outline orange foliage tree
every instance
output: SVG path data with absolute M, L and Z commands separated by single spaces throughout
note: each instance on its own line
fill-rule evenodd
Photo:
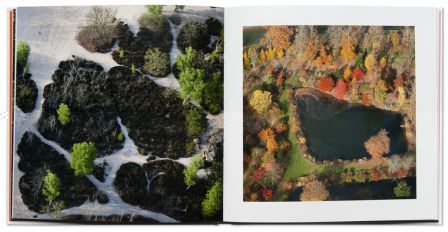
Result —
M 364 144 L 365 147 L 367 151 L 372 157 L 374 159 L 378 159 L 382 158 L 383 155 L 390 152 L 390 138 L 388 137 L 388 133 L 385 129 L 381 129 L 377 134 L 369 138 Z
M 368 105 L 370 104 L 369 94 L 368 92 L 364 92 L 362 96 L 362 100 L 363 104 Z
M 276 152 L 278 148 L 278 145 L 274 137 L 273 136 L 267 140 L 266 145 L 266 149 L 270 152 Z
M 269 26 L 265 27 L 267 31 L 264 38 L 260 41 L 264 44 L 268 45 L 268 47 L 273 47 L 274 49 L 283 51 L 291 46 L 291 38 L 294 32 L 293 28 L 289 26 Z
M 268 129 L 262 129 L 264 130 L 260 131 L 258 135 L 261 141 L 266 142 L 271 138 L 274 137 L 274 131 L 270 128 L 266 128 Z
M 325 78 L 321 78 L 317 83 L 317 87 L 320 91 L 325 92 L 331 92 L 334 86 L 334 82 L 332 78 L 330 77 L 323 77 Z
M 313 181 L 306 184 L 301 195 L 300 196 L 300 200 L 303 201 L 322 201 L 327 200 L 330 196 L 329 192 L 328 191 L 323 183 L 317 180 L 313 180 Z

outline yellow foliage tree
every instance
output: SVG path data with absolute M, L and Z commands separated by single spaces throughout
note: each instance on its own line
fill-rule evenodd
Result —
M 348 81 L 351 75 L 351 70 L 349 66 L 347 66 L 344 70 L 343 75 L 344 79 Z
M 249 104 L 257 113 L 264 113 L 268 108 L 272 102 L 271 96 L 272 97 L 271 93 L 269 91 L 255 90 L 252 95 L 250 99 Z
M 400 38 L 398 33 L 397 31 L 393 31 L 391 34 L 390 40 L 391 40 L 393 46 L 396 47 L 398 46 L 400 42 Z
M 259 54 L 260 60 L 260 64 L 261 64 L 265 63 L 267 59 L 265 51 L 262 49 L 260 52 L 260 56 Z
M 247 67 L 249 66 L 249 60 L 248 53 L 249 52 L 245 51 L 244 50 L 243 57 L 244 66 Z
M 279 59 L 283 58 L 284 54 L 283 50 L 277 50 L 277 59 Z
M 346 64 L 350 62 L 354 59 L 356 55 L 354 51 L 354 47 L 353 46 L 348 38 L 344 38 L 343 43 L 343 45 L 341 51 L 341 55 Z
M 387 89 L 386 84 L 384 80 L 379 80 L 374 90 L 374 97 L 376 102 L 380 104 L 382 104 L 384 101 L 386 97 L 387 93 Z
M 262 163 L 268 163 L 275 160 L 274 153 L 269 151 L 267 151 L 263 154 L 262 159 Z
M 387 59 L 384 57 L 383 56 L 380 60 L 380 66 L 382 69 L 386 68 L 387 64 Z
M 372 71 L 374 67 L 374 66 L 376 63 L 375 56 L 373 54 L 369 54 L 365 59 L 365 60 L 364 64 L 368 72 Z
M 400 88 L 399 86 L 397 90 L 398 92 L 398 104 L 401 106 L 405 103 L 406 99 L 406 94 L 404 89 L 401 85 Z
M 267 60 L 271 60 L 275 58 L 275 50 L 273 48 L 269 48 L 266 52 L 266 56 Z

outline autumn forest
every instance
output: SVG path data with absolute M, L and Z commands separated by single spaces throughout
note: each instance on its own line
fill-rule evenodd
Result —
M 397 26 L 286 26 L 252 26 L 243 28 L 243 51 L 244 81 L 243 91 L 244 117 L 244 201 L 309 201 L 342 200 L 408 199 L 416 198 L 416 124 L 415 51 L 414 28 Z

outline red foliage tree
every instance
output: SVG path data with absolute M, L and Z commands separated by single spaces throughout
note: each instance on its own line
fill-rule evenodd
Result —
M 334 89 L 334 96 L 339 99 L 344 99 L 345 96 L 347 91 L 347 86 L 343 80 L 338 80 L 338 81 L 335 88 Z
M 364 79 L 364 74 L 361 68 L 358 67 L 354 69 L 352 73 L 352 77 L 356 78 L 357 81 L 360 81 Z
M 244 154 L 243 157 L 243 161 L 245 164 L 249 164 L 251 162 L 251 158 L 246 154 Z
M 263 189 L 262 192 L 263 196 L 265 200 L 270 200 L 272 197 L 272 190 L 268 189 Z
M 334 86 L 334 82 L 332 78 L 328 77 L 323 77 L 325 78 L 321 78 L 317 83 L 317 87 L 320 91 L 325 92 L 330 92 L 332 91 Z
M 254 180 L 260 180 L 264 178 L 265 171 L 263 171 L 265 170 L 261 167 L 257 169 L 253 172 L 253 176 L 252 176 Z
M 395 172 L 397 178 L 401 178 L 406 177 L 406 173 L 405 172 L 402 168 L 398 168 L 396 172 L 396 174 Z
M 373 180 L 377 181 L 381 179 L 381 175 L 378 170 L 374 168 L 374 169 L 371 170 L 371 176 Z
M 276 84 L 278 85 L 276 86 L 280 86 L 278 87 L 282 86 L 284 81 L 282 76 L 280 73 L 277 78 Z
M 398 75 L 396 79 L 392 82 L 394 82 L 394 86 L 396 90 L 397 89 L 402 86 L 403 86 L 404 82 L 403 77 L 402 75 Z

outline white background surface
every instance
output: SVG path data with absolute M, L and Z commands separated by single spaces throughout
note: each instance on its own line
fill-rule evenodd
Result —
M 234 222 L 324 222 L 357 221 L 414 220 L 437 220 L 438 208 L 437 168 L 438 164 L 437 107 L 437 48 L 435 43 L 437 36 L 437 11 L 432 8 L 331 7 L 266 7 L 230 8 L 225 13 L 225 62 L 225 109 L 224 128 L 225 133 L 224 144 L 224 220 Z M 270 25 L 368 25 L 415 26 L 416 56 L 416 119 L 417 153 L 416 157 L 417 181 L 417 199 L 401 200 L 327 201 L 323 202 L 243 202 L 243 92 L 243 66 L 241 57 L 243 52 L 243 26 Z
M 45 0 L 41 1 L 25 0 L 2 0 L 0 4 L 0 50 L 3 53 L 0 57 L 0 113 L 8 111 L 8 89 L 7 80 L 9 79 L 8 64 L 8 59 L 9 55 L 8 50 L 8 18 L 7 8 L 19 5 L 23 6 L 40 5 L 58 5 L 127 4 L 179 4 L 202 5 L 231 6 L 272 5 L 313 5 L 318 6 L 322 5 L 361 6 L 417 6 L 448 7 L 448 1 L 444 0 L 420 0 L 416 1 L 406 0 L 341 0 L 337 1 L 331 0 L 309 0 L 305 1 L 271 0 L 259 0 L 253 1 L 245 0 L 181 0 L 175 1 L 131 0 L 129 1 L 121 0 Z M 428 226 L 423 228 L 422 225 L 380 225 L 371 226 L 352 225 L 348 226 L 334 225 L 304 226 L 270 226 L 263 225 L 251 226 L 233 226 L 229 225 L 211 226 L 138 226 L 129 227 L 119 226 L 96 227 L 92 226 L 83 226 L 82 228 L 77 226 L 59 225 L 31 227 L 27 226 L 7 226 L 7 189 L 8 155 L 7 151 L 8 141 L 7 133 L 8 129 L 8 121 L 3 118 L 3 113 L 0 118 L 0 152 L 1 156 L 0 163 L 0 223 L 1 231 L 7 230 L 8 231 L 64 231 L 97 230 L 99 229 L 113 232 L 127 229 L 147 231 L 151 230 L 186 231 L 203 231 L 218 230 L 222 231 L 230 229 L 241 231 L 251 230 L 264 231 L 282 230 L 295 231 L 301 230 L 324 231 L 328 230 L 335 231 L 362 231 L 395 230 L 411 231 L 434 230 L 442 231 L 448 229 L 441 226 Z M 444 144 L 448 144 L 446 137 Z M 446 23 L 443 29 L 447 29 Z M 448 105 L 446 99 L 444 105 Z M 448 82 L 444 81 L 445 87 Z M 446 183 L 446 177 L 443 183 Z M 446 61 L 444 66 L 446 69 Z

